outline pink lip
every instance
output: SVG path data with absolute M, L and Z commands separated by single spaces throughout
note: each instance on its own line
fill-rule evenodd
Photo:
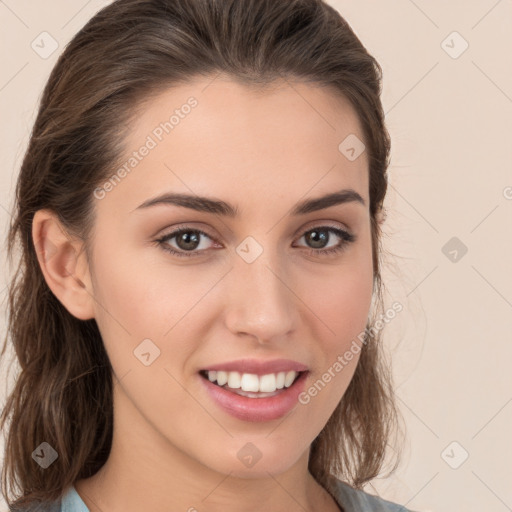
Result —
M 225 371 L 237 371 L 241 373 L 247 373 L 259 375 L 263 375 L 273 373 L 292 371 L 293 370 L 299 372 L 308 370 L 308 367 L 296 361 L 285 359 L 278 359 L 265 361 L 254 359 L 241 359 L 239 360 L 216 364 L 203 369 L 206 371 L 210 370 Z
M 215 384 L 203 376 L 198 375 L 210 396 L 221 409 L 233 416 L 241 420 L 255 422 L 260 422 L 274 420 L 283 416 L 291 410 L 298 402 L 298 398 L 300 394 L 304 389 L 307 376 L 309 372 L 304 371 L 289 388 L 284 388 L 282 392 L 275 396 L 266 398 L 251 398 L 238 395 Z

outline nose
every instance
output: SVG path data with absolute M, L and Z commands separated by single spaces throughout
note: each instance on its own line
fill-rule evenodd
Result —
M 225 320 L 227 328 L 235 335 L 239 336 L 243 334 L 252 336 L 262 343 L 274 342 L 290 334 L 297 326 L 299 316 L 298 305 L 302 303 L 293 291 L 294 286 L 289 273 L 278 264 L 278 257 L 272 257 L 265 251 L 254 261 L 250 263 L 236 256 L 234 266 L 227 277 L 227 284 L 228 288 Z

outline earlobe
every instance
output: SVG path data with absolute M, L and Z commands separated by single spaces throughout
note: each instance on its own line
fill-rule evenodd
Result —
M 387 210 L 383 205 L 382 207 L 378 212 L 376 216 L 378 224 L 381 225 L 383 224 L 386 219 L 387 215 Z
M 94 302 L 88 264 L 85 254 L 82 250 L 83 242 L 72 238 L 65 230 L 55 213 L 48 210 L 38 210 L 34 216 L 32 224 L 32 236 L 39 264 L 46 283 L 57 298 L 72 315 L 82 320 L 94 318 Z

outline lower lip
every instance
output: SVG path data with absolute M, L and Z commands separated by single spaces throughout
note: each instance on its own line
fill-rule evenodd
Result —
M 307 371 L 302 373 L 296 381 L 288 388 L 284 388 L 284 390 L 276 396 L 264 398 L 251 398 L 239 395 L 223 388 L 211 382 L 200 375 L 199 376 L 210 396 L 216 403 L 222 409 L 231 415 L 241 420 L 255 422 L 271 421 L 280 418 L 289 412 L 298 402 L 298 398 L 304 387 L 308 372 Z

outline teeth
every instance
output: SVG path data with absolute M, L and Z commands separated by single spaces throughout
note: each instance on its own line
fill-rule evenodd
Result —
M 259 388 L 258 390 L 262 392 L 272 392 L 276 390 L 277 389 L 276 384 L 276 375 L 274 374 L 267 374 L 262 376 L 258 379 L 259 381 Z
M 227 383 L 228 379 L 228 375 L 227 372 L 223 371 L 217 371 L 216 379 L 219 386 L 222 386 Z M 213 381 L 210 377 L 210 373 L 213 373 L 209 371 L 208 373 L 209 379 L 209 380 Z
M 228 380 L 227 384 L 229 388 L 237 389 L 241 387 L 241 376 L 239 372 L 228 372 Z
M 207 376 L 210 382 L 216 382 L 220 386 L 224 386 L 226 383 L 228 387 L 235 389 L 240 389 L 249 392 L 275 392 L 276 390 L 290 387 L 298 375 L 298 372 L 294 371 L 282 372 L 267 374 L 259 376 L 255 374 L 241 373 L 234 371 L 207 371 Z
M 259 390 L 260 384 L 258 376 L 253 374 L 243 374 L 241 380 L 240 386 L 242 390 L 247 391 L 258 392 Z
M 285 378 L 284 386 L 287 387 L 291 386 L 294 380 L 296 375 L 297 375 L 296 372 L 292 371 L 288 372 L 287 371 Z

